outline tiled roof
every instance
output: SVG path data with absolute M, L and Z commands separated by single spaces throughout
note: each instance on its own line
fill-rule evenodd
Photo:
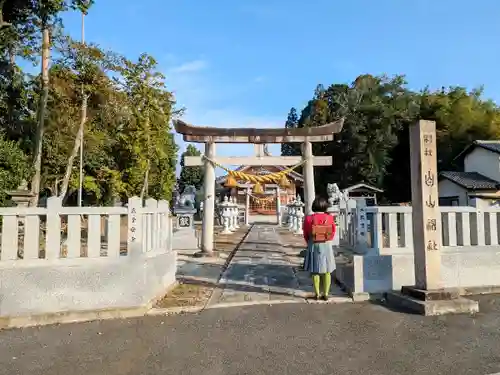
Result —
M 442 171 L 439 176 L 447 179 L 469 190 L 496 190 L 500 189 L 500 182 L 491 179 L 479 173 L 475 172 L 464 172 Z
M 493 152 L 498 153 L 500 154 L 500 141 L 492 141 L 478 140 L 473 143 L 478 146 Z
M 453 159 L 455 160 L 459 159 L 463 157 L 464 157 L 471 152 L 477 147 L 480 147 L 489 151 L 494 152 L 500 154 L 500 141 L 494 140 L 475 140 L 470 144 L 461 152 Z

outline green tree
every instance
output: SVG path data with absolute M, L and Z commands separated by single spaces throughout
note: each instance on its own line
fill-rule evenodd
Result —
M 321 173 L 315 173 L 316 188 L 320 192 L 324 192 L 327 183 L 337 182 L 342 188 L 362 181 L 382 188 L 387 169 L 391 162 L 391 152 L 398 140 L 397 133 L 412 117 L 413 107 L 410 92 L 406 89 L 404 80 L 402 76 L 388 77 L 376 77 L 369 75 L 364 75 L 357 78 L 351 85 L 339 84 L 334 84 L 325 89 L 320 84 L 316 89 L 314 95 L 302 112 L 298 123 L 298 127 L 311 127 L 323 125 L 342 117 L 345 119 L 343 131 L 331 142 L 314 144 L 313 149 L 315 155 L 325 155 L 332 156 L 333 162 L 332 167 L 321 167 Z
M 150 56 L 143 53 L 135 63 L 127 59 L 122 59 L 121 79 L 115 79 L 116 83 L 123 91 L 126 98 L 128 117 L 128 123 L 119 130 L 117 137 L 118 141 L 120 158 L 119 164 L 129 194 L 136 194 L 145 197 L 151 196 L 150 187 L 152 181 L 159 185 L 154 191 L 154 197 L 170 200 L 175 183 L 175 171 L 177 148 L 171 134 L 170 124 L 172 116 L 177 113 L 174 109 L 175 102 L 172 94 L 165 88 L 164 77 L 158 70 L 156 61 Z
M 19 58 L 34 61 L 35 52 L 39 42 L 34 21 L 35 13 L 34 2 L 26 0 L 0 0 L 0 127 L 4 130 L 6 138 L 18 140 L 22 138 L 21 146 L 23 149 L 31 147 L 31 139 L 34 128 L 32 112 L 35 108 L 32 104 L 30 109 L 28 99 L 30 95 L 27 79 L 16 62 Z
M 0 133 L 0 205 L 5 206 L 8 201 L 8 197 L 7 192 L 10 190 L 15 190 L 21 183 L 25 179 L 29 178 L 30 174 L 30 165 L 28 156 L 24 153 L 16 142 L 6 139 L 4 135 Z
M 153 58 L 144 53 L 135 61 L 101 49 L 91 43 L 84 43 L 82 27 L 82 42 L 77 42 L 64 35 L 64 28 L 59 16 L 60 12 L 72 9 L 82 13 L 82 22 L 93 1 L 83 0 L 0 0 L 0 127 L 5 133 L 4 139 L 14 141 L 33 162 L 32 191 L 52 195 L 59 195 L 67 198 L 66 204 L 75 204 L 78 185 L 78 175 L 74 166 L 83 134 L 85 152 L 83 166 L 85 173 L 83 184 L 87 204 L 103 204 L 118 196 L 138 195 L 169 199 L 174 185 L 177 147 L 169 125 L 172 117 L 182 113 L 174 108 L 175 102 L 173 96 L 168 90 Z M 42 51 L 41 73 L 30 77 L 15 64 L 19 59 L 38 60 Z M 50 53 L 54 50 L 54 58 L 50 59 Z
M 80 80 L 81 90 L 81 97 L 80 116 L 78 130 L 75 137 L 74 144 L 70 155 L 69 155 L 65 173 L 60 193 L 61 198 L 65 198 L 67 191 L 73 168 L 74 161 L 79 150 L 80 152 L 80 164 L 83 164 L 83 149 L 82 151 L 85 124 L 87 120 L 88 98 L 93 88 L 92 82 L 88 80 L 89 76 L 93 77 L 93 72 L 98 69 L 91 59 L 86 58 L 85 49 L 85 17 L 94 2 L 93 0 L 78 0 L 74 2 L 72 7 L 81 13 L 81 48 L 77 50 L 75 61 L 75 67 L 79 72 L 78 76 Z M 82 202 L 82 196 L 78 196 L 80 206 Z M 84 166 L 80 165 L 81 170 Z
M 73 57 L 70 52 L 75 48 L 80 48 L 82 44 L 77 44 L 67 51 L 60 51 L 61 56 L 51 68 L 50 73 L 52 82 L 49 92 L 48 114 L 45 123 L 43 166 L 41 183 L 43 188 L 48 189 L 51 195 L 57 195 L 69 198 L 66 193 L 61 192 L 66 188 L 69 195 L 73 195 L 79 187 L 79 181 L 78 174 L 72 173 L 68 174 L 68 157 L 74 152 L 75 138 L 81 124 L 81 74 L 72 68 Z M 84 168 L 85 172 L 84 189 L 96 199 L 111 199 L 106 192 L 121 190 L 116 186 L 110 186 L 116 181 L 108 174 L 117 169 L 112 150 L 115 139 L 113 130 L 125 119 L 118 114 L 118 110 L 113 104 L 117 102 L 125 106 L 125 97 L 116 88 L 111 79 L 106 75 L 105 62 L 105 53 L 93 45 L 85 45 L 85 52 L 93 56 L 94 70 L 86 70 L 86 84 L 89 88 L 88 101 L 88 113 L 86 125 Z
M 191 185 L 195 186 L 199 190 L 203 184 L 204 175 L 202 166 L 185 166 L 184 161 L 185 156 L 200 156 L 201 152 L 194 146 L 190 144 L 188 144 L 185 152 L 182 153 L 180 164 L 182 169 L 178 181 L 178 186 L 181 192 L 186 186 Z
M 292 156 L 300 154 L 300 148 L 297 144 L 291 143 L 282 143 L 281 146 L 281 156 Z M 287 121 L 285 123 L 285 128 L 290 130 L 298 127 L 298 118 L 297 111 L 293 106 L 288 113 Z
M 418 113 L 409 124 L 420 118 L 436 121 L 437 135 L 437 146 L 438 170 L 463 170 L 462 160 L 455 160 L 456 156 L 468 145 L 475 140 L 480 139 L 487 140 L 498 139 L 500 128 L 500 110 L 495 103 L 482 97 L 482 88 L 474 89 L 469 91 L 462 87 L 451 87 L 433 91 L 426 88 L 418 93 L 413 93 L 413 102 L 418 106 Z M 398 141 L 391 153 L 391 162 L 384 180 L 384 187 L 387 197 L 393 202 L 405 202 L 411 199 L 410 173 L 409 132 L 407 125 L 398 132 Z

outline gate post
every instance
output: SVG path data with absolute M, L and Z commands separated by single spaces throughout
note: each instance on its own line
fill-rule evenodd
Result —
M 204 198 L 203 200 L 204 204 L 202 228 L 201 252 L 206 255 L 211 255 L 213 252 L 213 238 L 215 206 L 215 170 L 214 166 L 210 160 L 205 159 L 204 166 Z M 211 142 L 207 142 L 205 145 L 205 154 L 208 158 L 213 159 L 215 155 L 215 143 Z

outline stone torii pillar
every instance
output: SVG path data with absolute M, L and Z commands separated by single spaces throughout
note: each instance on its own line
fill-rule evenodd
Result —
M 202 253 L 211 254 L 213 253 L 213 232 L 215 208 L 215 167 L 208 159 L 204 159 L 204 206 L 202 222 L 202 228 L 201 249 Z M 205 145 L 205 155 L 212 160 L 215 156 L 215 143 L 211 142 L 207 142 Z
M 213 251 L 213 227 L 215 176 L 214 167 L 208 159 L 214 160 L 215 154 L 215 143 L 251 143 L 256 145 L 257 156 L 248 157 L 219 157 L 215 159 L 221 165 L 271 166 L 275 165 L 286 166 L 293 166 L 305 160 L 304 169 L 306 213 L 310 212 L 315 193 L 314 188 L 314 166 L 323 166 L 332 165 L 332 156 L 312 157 L 312 142 L 323 142 L 332 141 L 335 134 L 342 130 L 344 118 L 320 127 L 291 129 L 282 128 L 274 129 L 234 128 L 199 127 L 188 124 L 180 120 L 174 120 L 174 126 L 177 132 L 183 135 L 184 141 L 188 142 L 205 143 L 205 158 L 201 156 L 188 156 L 184 158 L 185 166 L 205 166 L 204 188 L 205 192 L 201 251 L 201 255 L 211 255 Z M 304 143 L 302 157 L 292 156 L 272 156 L 267 153 L 263 144 L 270 143 Z
M 302 156 L 305 161 L 303 166 L 304 190 L 305 210 L 305 214 L 308 215 L 312 213 L 312 204 L 314 200 L 315 196 L 314 168 L 313 160 L 312 145 L 311 141 L 305 141 L 302 146 Z

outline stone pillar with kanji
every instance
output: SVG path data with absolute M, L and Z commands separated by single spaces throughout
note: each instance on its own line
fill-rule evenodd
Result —
M 420 289 L 438 289 L 442 287 L 441 276 L 441 217 L 438 202 L 436 143 L 435 121 L 421 121 L 411 128 L 410 145 L 412 180 L 411 178 L 413 238 L 415 270 L 415 286 Z
M 410 128 L 411 189 L 412 203 L 412 220 L 415 284 L 410 286 L 403 286 L 400 292 L 390 292 L 386 294 L 387 302 L 391 305 L 425 315 L 438 315 L 454 313 L 473 313 L 479 310 L 478 302 L 461 297 L 459 288 L 444 288 L 441 276 L 441 269 L 442 265 L 441 254 L 441 215 L 438 200 L 438 187 L 436 133 L 436 123 L 432 121 L 421 120 Z

